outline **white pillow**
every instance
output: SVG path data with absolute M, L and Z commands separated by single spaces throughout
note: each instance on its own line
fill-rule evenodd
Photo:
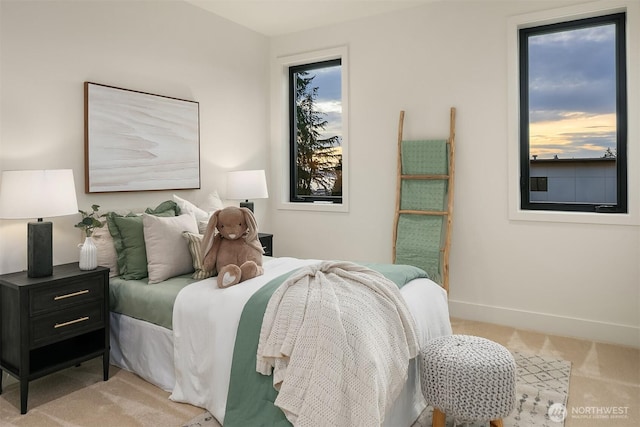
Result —
M 200 208 L 194 204 L 174 194 L 173 199 L 176 203 L 180 209 L 181 213 L 192 213 L 197 222 L 209 218 L 210 214 L 204 210 Z
M 200 280 L 213 276 L 213 272 L 205 270 L 203 264 L 203 258 L 201 249 L 202 241 L 204 236 L 200 234 L 196 234 L 188 232 L 183 232 L 183 237 L 187 240 L 189 249 L 191 254 L 194 271 L 192 278 Z
M 215 212 L 217 210 L 221 209 L 225 207 L 217 192 L 218 191 L 212 191 L 207 197 L 207 202 L 201 207 L 207 211 L 211 213 Z
M 218 194 L 217 191 L 214 191 L 208 195 L 207 202 L 202 209 L 191 202 L 181 198 L 174 194 L 173 199 L 179 207 L 182 213 L 192 213 L 197 223 L 200 234 L 205 234 L 209 219 L 214 211 L 224 208 L 223 203 Z
M 186 241 L 182 236 L 182 232 L 187 231 L 193 233 L 198 233 L 198 227 L 192 214 L 188 213 L 172 217 L 160 217 L 144 213 L 142 217 L 143 221 L 143 228 L 147 259 L 148 279 L 149 284 L 158 283 L 175 276 L 193 272 L 192 258 Z
M 109 277 L 114 277 L 119 275 L 117 260 L 117 254 L 115 248 L 114 241 L 109 231 L 107 224 L 103 222 L 104 225 L 100 228 L 95 228 L 92 234 L 92 237 L 97 248 L 97 259 L 98 265 L 110 268 Z

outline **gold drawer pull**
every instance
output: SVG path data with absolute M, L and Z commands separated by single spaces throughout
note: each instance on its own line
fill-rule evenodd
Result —
M 62 323 L 59 323 L 55 324 L 54 328 L 58 328 L 68 326 L 73 324 L 82 322 L 90 319 L 86 316 L 80 318 Z
M 56 296 L 54 298 L 55 301 L 77 296 L 89 293 L 89 290 L 87 289 L 81 291 L 75 292 L 68 294 Z

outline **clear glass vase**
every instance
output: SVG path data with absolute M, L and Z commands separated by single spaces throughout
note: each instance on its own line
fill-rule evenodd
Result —
M 79 266 L 80 270 L 92 270 L 97 268 L 97 248 L 94 241 L 92 237 L 87 236 L 83 244 L 79 245 L 80 249 Z

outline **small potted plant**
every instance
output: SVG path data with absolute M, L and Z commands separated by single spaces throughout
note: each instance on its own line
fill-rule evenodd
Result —
M 94 270 L 97 266 L 97 248 L 92 238 L 92 236 L 94 229 L 103 227 L 104 223 L 97 219 L 103 215 L 98 215 L 99 205 L 91 205 L 91 212 L 87 212 L 79 209 L 79 212 L 82 216 L 82 220 L 74 226 L 83 230 L 86 236 L 84 243 L 79 245 L 80 251 L 79 266 L 81 270 Z
M 104 223 L 99 220 L 98 218 L 104 215 L 98 215 L 98 211 L 100 206 L 95 204 L 91 206 L 92 211 L 88 213 L 88 212 L 81 210 L 78 211 L 82 216 L 82 221 L 75 225 L 75 227 L 84 230 L 86 237 L 91 237 L 95 228 L 99 228 L 103 227 Z

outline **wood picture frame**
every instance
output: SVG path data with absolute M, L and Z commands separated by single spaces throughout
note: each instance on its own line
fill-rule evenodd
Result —
M 85 104 L 85 193 L 94 193 L 163 190 L 200 189 L 199 102 L 191 101 L 89 82 L 84 82 Z

